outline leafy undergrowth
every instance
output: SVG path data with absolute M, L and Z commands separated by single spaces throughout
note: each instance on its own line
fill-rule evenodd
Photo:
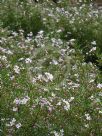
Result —
M 102 39 L 101 24 L 102 20 L 100 11 L 87 6 L 75 7 L 68 7 L 63 3 L 61 3 L 57 6 L 50 2 L 35 5 L 27 2 L 25 7 L 23 3 L 15 3 L 11 0 L 7 3 L 3 2 L 1 13 L 2 16 L 0 24 L 1 24 L 0 31 L 0 83 L 1 81 L 0 90 L 1 97 L 0 102 L 1 107 L 0 110 L 1 123 L 0 130 L 0 136 L 75 136 L 101 136 L 102 132 L 102 121 L 101 123 L 102 115 L 102 76 L 98 66 L 101 70 L 102 62 L 102 45 L 101 47 Z M 16 8 L 16 4 L 21 4 L 22 7 Z M 89 55 L 93 59 L 96 57 L 95 61 L 89 59 Z M 15 6 L 10 6 L 10 2 L 15 5 Z M 27 14 L 22 14 L 26 10 Z M 28 20 L 30 16 L 32 20 Z M 13 13 L 12 17 L 11 11 Z

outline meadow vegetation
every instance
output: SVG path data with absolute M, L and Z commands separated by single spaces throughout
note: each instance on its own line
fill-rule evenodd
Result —
M 29 0 L 2 0 L 0 4 L 0 59 L 0 99 L 0 116 L 1 120 L 0 131 L 0 136 L 102 136 L 102 11 L 92 6 L 92 3 L 80 4 L 72 5 L 68 4 L 68 0 L 64 0 L 56 4 L 50 0 L 46 0 L 37 4 Z

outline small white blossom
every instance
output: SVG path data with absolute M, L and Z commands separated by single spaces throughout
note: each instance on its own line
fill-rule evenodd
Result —
M 52 81 L 53 79 L 53 75 L 47 72 L 45 72 L 45 74 L 48 80 Z
M 86 120 L 91 120 L 91 118 L 89 114 L 87 114 L 89 113 L 85 114 Z
M 62 128 L 60 131 L 60 136 L 64 136 L 64 130 Z
M 54 136 L 64 136 L 64 130 L 62 128 L 59 132 L 55 131 L 50 132 L 54 134 Z
M 60 106 L 61 104 L 61 102 L 59 102 L 58 101 L 57 106 Z
M 30 43 L 31 39 L 32 38 L 28 37 L 27 38 L 25 41 L 26 43 Z
M 93 45 L 96 45 L 96 41 L 94 41 L 90 43 Z
M 70 39 L 70 42 L 75 42 L 75 39 Z
M 52 92 L 51 96 L 52 94 L 52 97 L 55 97 L 57 95 Z
M 70 108 L 69 109 L 70 106 L 65 105 L 64 108 L 67 112 Z
M 13 111 L 15 112 L 19 110 L 18 109 L 17 107 L 13 107 Z
M 91 83 L 95 82 L 94 81 L 94 79 L 92 79 L 88 82 Z
M 16 119 L 14 117 L 10 122 L 10 126 L 11 126 L 15 125 Z
M 16 76 L 11 76 L 10 78 L 12 81 L 15 77 Z
M 97 88 L 101 89 L 102 88 L 102 84 L 99 83 L 97 86 Z
M 34 78 L 32 80 L 33 85 L 35 82 L 36 84 L 36 80 L 38 79 Z
M 16 124 L 16 128 L 18 129 L 22 126 L 21 123 L 17 123 L 19 124 Z
M 8 50 L 5 52 L 10 55 L 14 54 L 13 53 L 12 51 Z
M 69 102 L 72 102 L 74 99 L 74 97 L 71 97 L 69 100 Z
M 55 131 L 53 131 L 54 136 L 59 136 L 59 134 Z
M 7 61 L 7 57 L 4 55 L 0 58 L 4 61 Z
M 21 58 L 17 61 L 21 61 L 25 59 L 24 58 Z
M 81 84 L 74 83 L 72 87 L 75 88 L 79 87 L 80 85 Z
M 16 32 L 12 32 L 12 34 L 14 37 L 18 36 L 18 33 Z
M 14 102 L 16 105 L 20 104 L 20 99 L 16 98 L 14 101 Z
M 14 68 L 15 73 L 19 74 L 20 73 L 20 69 L 19 66 L 15 65 Z
M 69 53 L 70 52 L 71 53 L 75 53 L 75 49 L 70 49 Z
M 102 111 L 99 111 L 99 114 L 102 114 Z
M 0 43 L 3 43 L 2 39 L 1 41 L 0 39 Z
M 58 32 L 56 33 L 59 33 L 63 31 L 60 29 L 56 31 Z
M 26 58 L 25 61 L 26 64 L 31 63 L 33 61 L 29 58 Z
M 95 99 L 94 98 L 93 94 L 89 99 L 91 100 Z
M 85 127 L 88 128 L 89 128 L 89 124 L 85 124 Z
M 56 60 L 52 60 L 52 62 L 50 64 L 58 65 L 58 62 Z
M 25 97 L 21 100 L 21 104 L 23 104 L 23 105 L 27 103 L 30 98 L 27 96 Z
M 92 52 L 96 50 L 96 47 L 94 47 L 88 52 Z
M 68 111 L 70 108 L 70 103 L 64 99 L 63 101 L 65 104 L 64 109 Z
M 64 55 L 66 51 L 66 49 L 61 49 L 61 54 Z
M 31 37 L 33 36 L 33 33 L 31 32 L 27 35 Z
M 38 80 L 42 80 L 43 79 L 43 75 L 41 74 L 39 74 L 37 78 Z
M 30 98 L 27 96 L 26 95 L 23 99 L 18 99 L 17 97 L 14 101 L 15 104 L 18 105 L 22 104 L 23 105 L 27 103 Z
M 37 33 L 42 35 L 44 32 L 43 30 L 42 30 Z

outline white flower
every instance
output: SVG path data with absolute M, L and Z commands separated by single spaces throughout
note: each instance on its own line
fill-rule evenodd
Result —
M 95 82 L 94 81 L 94 79 L 92 79 L 88 82 L 91 83 Z
M 56 33 L 59 33 L 63 31 L 60 29 L 56 31 L 58 32 Z
M 39 74 L 37 78 L 38 80 L 42 80 L 43 79 L 43 75 L 41 74 Z
M 60 135 L 63 136 L 64 136 L 64 130 L 62 128 L 60 131 Z
M 55 131 L 53 131 L 54 136 L 59 136 L 59 134 Z
M 11 55 L 13 54 L 13 52 L 9 50 L 5 52 L 8 54 Z
M 64 136 L 64 130 L 62 129 L 61 128 L 60 132 L 52 131 L 51 133 L 55 134 L 53 135 L 56 136 Z
M 14 101 L 14 103 L 18 105 L 19 103 L 20 105 L 20 99 L 16 98 Z
M 77 39 L 70 39 L 69 42 L 70 45 L 74 45 L 76 40 Z M 72 19 L 70 22 L 73 23 Z
M 99 111 L 99 114 L 102 114 L 102 111 Z
M 96 49 L 96 47 L 93 47 L 89 52 L 95 51 Z
M 28 37 L 27 38 L 25 41 L 26 43 L 30 43 L 31 39 L 32 38 Z
M 17 107 L 13 107 L 13 110 L 14 112 L 18 110 L 18 108 Z
M 63 101 L 66 105 L 65 104 L 64 109 L 68 111 L 70 108 L 70 103 L 64 99 Z
M 52 94 L 52 97 L 55 97 L 57 95 L 52 92 L 51 96 Z
M 12 75 L 10 78 L 12 80 L 16 77 Z
M 18 129 L 22 126 L 21 123 L 17 123 L 19 124 L 16 124 L 16 128 Z
M 79 0 L 79 2 L 82 2 L 82 0 Z
M 45 32 L 42 30 L 37 33 L 39 34 L 43 34 Z
M 45 47 L 45 45 L 43 44 L 39 45 L 42 47 Z
M 33 78 L 32 81 L 33 84 L 36 83 L 36 78 Z
M 19 66 L 15 65 L 14 68 L 15 73 L 19 74 L 20 73 L 20 69 Z
M 0 39 L 0 43 L 3 43 L 2 39 L 1 41 Z
M 64 108 L 67 112 L 70 108 L 70 106 L 65 105 Z
M 66 49 L 61 49 L 61 54 L 64 55 L 66 51 Z
M 58 65 L 58 62 L 56 60 L 52 60 L 52 62 L 50 64 Z
M 27 96 L 25 97 L 21 100 L 21 104 L 23 104 L 23 105 L 27 103 L 30 98 Z
M 45 72 L 45 74 L 48 80 L 52 81 L 53 79 L 53 75 L 47 72 Z
M 27 35 L 31 37 L 33 36 L 33 33 L 31 32 Z
M 21 58 L 17 61 L 21 61 L 25 59 L 24 58 Z
M 61 104 L 61 102 L 58 102 L 57 105 L 60 106 Z
M 89 114 L 87 114 L 89 113 L 85 114 L 86 120 L 91 120 L 91 118 Z
M 23 105 L 27 103 L 30 98 L 27 96 L 26 95 L 23 99 L 18 99 L 17 97 L 14 101 L 15 104 L 18 105 L 22 104 Z
M 12 34 L 14 37 L 18 36 L 18 33 L 16 32 L 12 32 Z
M 55 40 L 57 39 L 53 38 L 51 39 L 52 43 L 55 43 L 57 41 Z
M 14 117 L 10 122 L 10 126 L 13 126 L 15 124 L 16 120 Z
M 97 88 L 101 89 L 102 88 L 102 84 L 99 83 L 97 86 Z
M 71 53 L 75 53 L 75 49 L 70 49 L 69 52 Z
M 76 39 L 70 39 L 70 42 L 75 42 Z
M 33 61 L 29 58 L 26 58 L 25 61 L 26 64 L 31 63 Z
M 46 18 L 43 18 L 43 21 L 46 21 Z
M 4 54 L 1 59 L 4 61 L 7 61 L 7 58 Z
M 89 124 L 85 124 L 85 127 L 88 128 L 89 128 Z
M 69 102 L 72 102 L 74 99 L 74 97 L 71 97 L 69 100 Z
M 95 99 L 94 98 L 93 94 L 92 97 L 91 95 L 89 99 L 91 100 Z
M 94 41 L 90 43 L 93 45 L 96 45 L 96 41 Z
M 81 84 L 74 83 L 72 87 L 75 88 L 79 87 L 80 85 Z

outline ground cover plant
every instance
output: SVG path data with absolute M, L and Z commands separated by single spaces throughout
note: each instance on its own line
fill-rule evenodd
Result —
M 46 0 L 37 4 L 33 1 L 13 0 L 7 0 L 9 1 L 2 0 L 0 7 L 1 8 L 0 25 L 0 96 L 0 116 L 1 120 L 0 127 L 0 135 L 3 136 L 102 136 L 102 24 L 102 12 L 90 4 L 85 4 L 69 5 L 67 0 L 63 0 L 57 4 L 51 1 Z

